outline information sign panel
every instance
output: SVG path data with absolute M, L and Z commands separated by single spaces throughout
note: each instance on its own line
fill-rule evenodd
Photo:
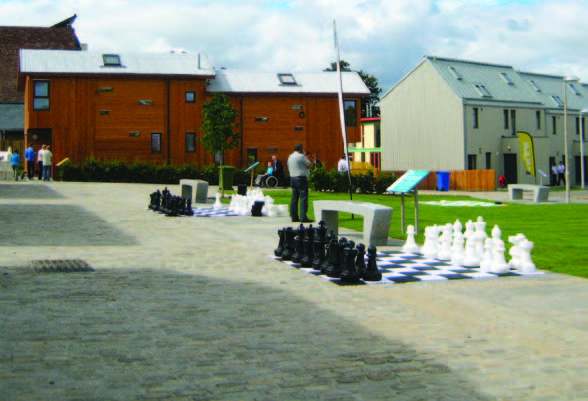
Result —
M 429 173 L 429 171 L 423 170 L 409 170 L 404 174 L 391 185 L 386 191 L 387 192 L 407 193 L 414 189 Z

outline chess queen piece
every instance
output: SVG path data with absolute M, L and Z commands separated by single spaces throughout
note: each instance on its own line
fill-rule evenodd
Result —
M 356 270 L 355 262 L 358 252 L 357 248 L 348 248 L 350 247 L 344 249 L 344 267 L 340 274 L 340 278 L 342 282 L 353 283 L 359 282 L 359 276 Z
M 419 252 L 419 248 L 415 241 L 415 236 L 416 234 L 415 229 L 413 225 L 409 225 L 407 228 L 407 238 L 406 242 L 402 248 L 402 251 L 406 253 L 417 253 Z
M 367 251 L 368 259 L 367 268 L 363 278 L 366 281 L 381 281 L 382 275 L 377 266 L 376 255 L 377 251 L 377 247 L 373 246 L 369 246 Z
M 284 250 L 284 249 L 285 229 L 284 227 L 284 229 L 280 229 L 278 230 L 279 242 L 278 246 L 274 251 L 274 255 L 277 257 L 281 257 Z
M 365 274 L 366 270 L 366 266 L 365 259 L 366 251 L 365 246 L 363 243 L 359 243 L 356 248 L 358 252 L 357 251 L 357 255 L 355 265 L 359 278 L 363 278 Z

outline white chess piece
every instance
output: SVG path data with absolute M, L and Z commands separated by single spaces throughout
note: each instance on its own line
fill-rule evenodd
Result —
M 462 265 L 464 260 L 465 255 L 464 244 L 464 236 L 459 230 L 454 236 L 452 250 L 451 259 L 451 263 L 455 265 Z
M 213 206 L 213 209 L 217 210 L 221 208 L 222 208 L 222 204 L 220 200 L 221 194 L 217 192 L 215 195 L 216 196 L 216 200 Z
M 475 231 L 475 224 L 471 221 L 473 220 L 469 220 L 466 224 L 466 230 L 464 234 L 465 239 L 467 240 L 474 235 Z
M 493 257 L 493 263 L 492 267 L 491 272 L 501 274 L 509 272 L 509 267 L 505 259 L 505 251 L 504 242 L 501 240 L 494 240 Z
M 493 264 L 493 252 L 494 244 L 492 238 L 486 238 L 484 242 L 484 254 L 482 259 L 480 263 L 480 271 L 485 272 L 490 272 L 492 268 Z
M 491 233 L 492 238 L 496 241 L 497 240 L 501 240 L 501 237 L 502 233 L 498 225 L 495 225 Z
M 413 225 L 409 225 L 407 228 L 407 238 L 406 242 L 402 248 L 402 251 L 408 253 L 418 253 L 419 251 L 419 247 L 416 243 L 414 238 L 416 234 L 415 229 Z
M 440 228 L 442 232 L 440 239 L 440 243 L 439 245 L 437 259 L 444 261 L 451 260 L 452 248 L 452 235 L 453 227 L 450 223 Z
M 532 262 L 531 255 L 531 251 L 534 247 L 534 243 L 524 238 L 519 244 L 520 252 L 520 257 L 518 271 L 525 273 L 530 273 L 536 271 L 536 265 Z
M 453 232 L 454 234 L 458 232 L 461 233 L 463 228 L 461 223 L 458 218 L 453 225 Z
M 478 237 L 473 234 L 470 237 L 466 239 L 465 252 L 465 256 L 463 261 L 463 265 L 469 267 L 476 267 L 480 265 L 480 259 L 477 252 L 477 245 Z
M 430 226 L 425 229 L 425 243 L 421 251 L 423 255 L 427 258 L 432 259 L 436 259 L 438 252 L 439 236 L 439 232 L 438 228 L 435 224 L 434 226 Z
M 520 266 L 520 262 L 521 250 L 519 245 L 526 237 L 522 234 L 518 234 L 515 236 L 510 236 L 508 240 L 513 245 L 509 251 L 509 255 L 512 257 L 508 263 L 510 268 L 519 270 Z

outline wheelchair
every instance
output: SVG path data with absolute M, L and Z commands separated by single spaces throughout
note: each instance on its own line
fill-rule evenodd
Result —
M 263 174 L 262 175 L 258 175 L 255 180 L 255 186 L 266 188 L 276 188 L 278 185 L 278 179 L 274 176 Z

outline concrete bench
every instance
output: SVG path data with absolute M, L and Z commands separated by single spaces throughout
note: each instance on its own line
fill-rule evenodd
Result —
M 523 192 L 532 192 L 534 202 L 539 202 L 548 201 L 550 189 L 549 187 L 529 184 L 508 184 L 509 195 L 511 200 L 523 200 Z
M 186 179 L 182 179 L 179 184 L 181 196 L 187 199 L 191 199 L 194 203 L 206 203 L 208 196 L 208 184 L 206 181 L 198 180 Z
M 373 245 L 378 246 L 387 244 L 393 209 L 389 207 L 384 206 L 367 202 L 353 201 L 334 201 L 324 200 L 322 201 L 314 201 L 314 214 L 317 221 L 323 220 L 327 226 L 330 233 L 331 229 L 335 234 L 338 234 L 338 216 L 339 212 L 346 212 L 363 216 L 364 220 L 363 231 L 365 246 Z

